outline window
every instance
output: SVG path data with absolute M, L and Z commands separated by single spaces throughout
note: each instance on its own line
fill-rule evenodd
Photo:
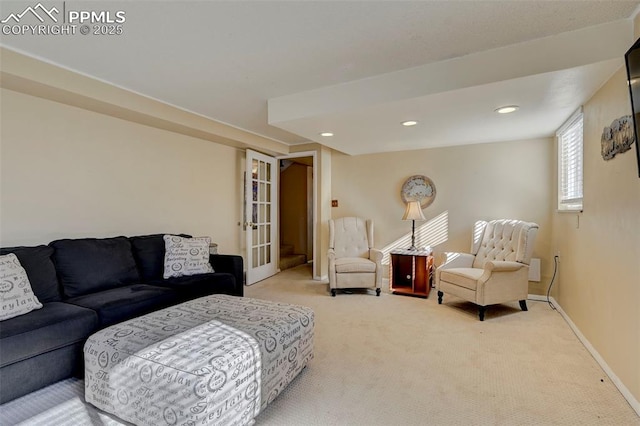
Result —
M 583 205 L 583 116 L 582 109 L 578 109 L 560 128 L 556 134 L 558 141 L 558 211 L 582 211 Z

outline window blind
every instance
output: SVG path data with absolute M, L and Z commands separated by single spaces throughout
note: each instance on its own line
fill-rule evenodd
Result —
M 558 210 L 582 210 L 583 194 L 583 115 L 581 111 L 577 112 L 559 129 L 557 134 L 559 147 L 559 167 Z

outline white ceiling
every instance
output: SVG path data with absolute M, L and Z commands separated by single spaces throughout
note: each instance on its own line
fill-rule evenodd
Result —
M 514 1 L 366 1 L 154 2 L 83 2 L 83 8 L 127 12 L 122 36 L 1 36 L 2 45 L 239 128 L 289 144 L 316 141 L 348 154 L 357 154 L 541 137 L 549 136 L 623 64 L 623 54 L 633 42 L 632 18 L 640 1 Z M 22 11 L 31 2 L 2 2 L 0 16 Z M 497 115 L 492 110 L 505 104 L 518 104 L 521 110 L 511 115 Z M 399 123 L 412 118 L 420 123 L 408 129 Z M 332 131 L 336 136 L 322 139 L 320 131 Z

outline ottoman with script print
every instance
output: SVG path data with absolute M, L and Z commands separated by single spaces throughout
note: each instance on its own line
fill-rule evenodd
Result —
M 138 425 L 241 425 L 252 424 L 254 417 L 288 385 L 313 357 L 314 314 L 310 308 L 261 300 L 221 295 L 213 295 L 194 300 L 111 326 L 92 335 L 85 344 L 85 399 L 91 404 L 122 419 Z

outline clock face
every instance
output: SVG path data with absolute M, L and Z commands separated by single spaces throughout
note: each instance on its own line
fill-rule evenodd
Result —
M 434 183 L 428 177 L 420 175 L 415 175 L 408 178 L 404 183 L 401 190 L 401 198 L 405 204 L 411 201 L 420 201 L 422 210 L 428 206 L 435 200 L 436 190 Z

